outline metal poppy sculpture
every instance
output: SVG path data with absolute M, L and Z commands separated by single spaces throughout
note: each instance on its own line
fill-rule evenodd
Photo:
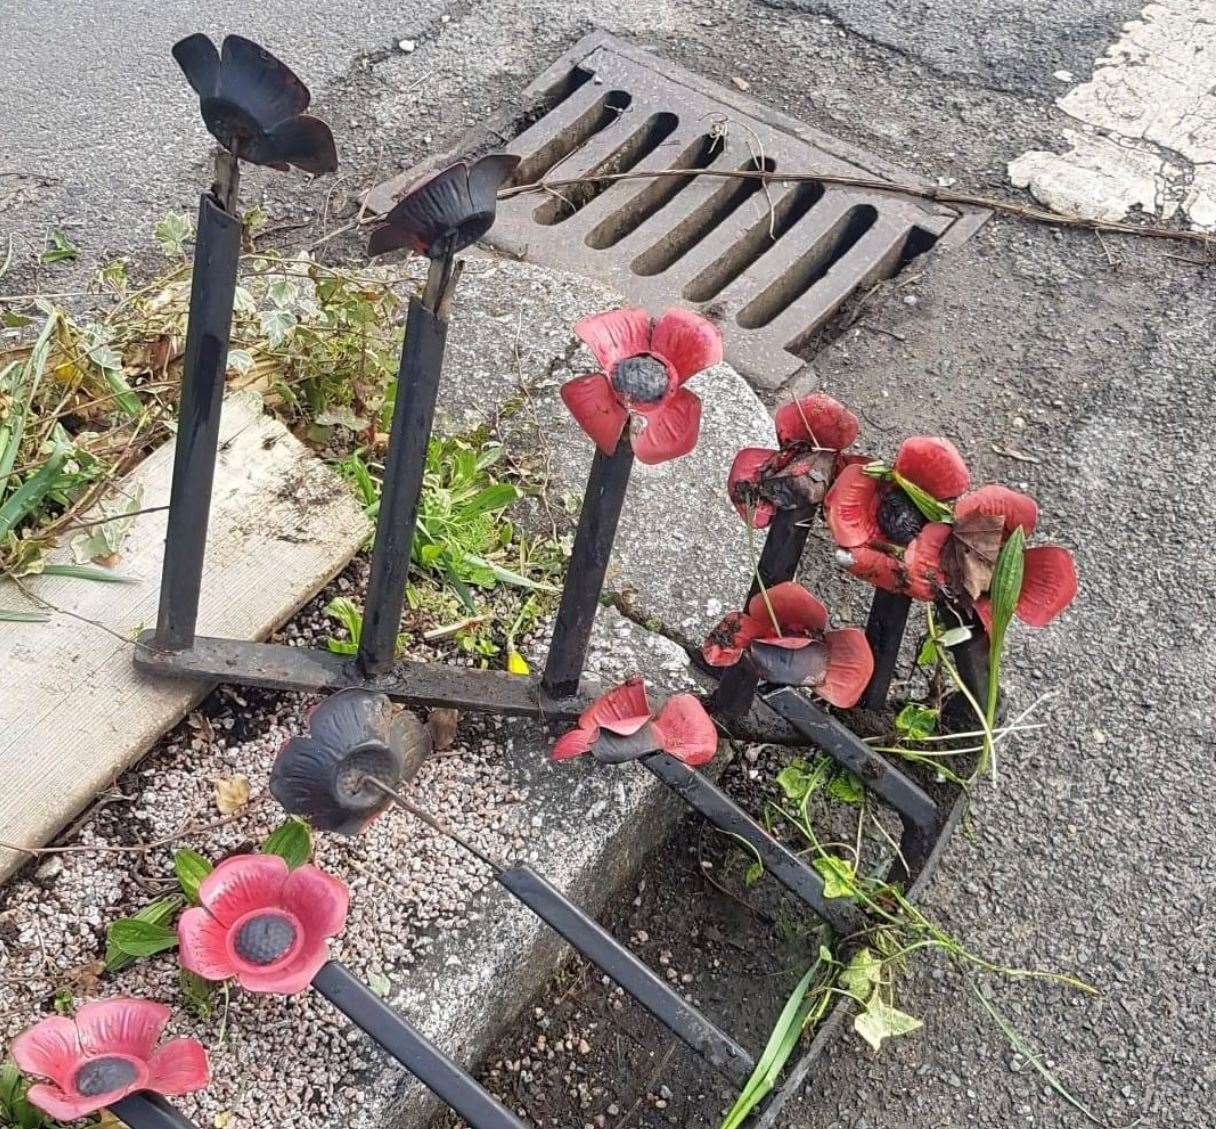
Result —
M 387 696 L 352 687 L 334 694 L 314 709 L 308 717 L 308 733 L 292 737 L 281 750 L 271 771 L 270 791 L 288 812 L 306 817 L 316 829 L 351 836 L 361 833 L 390 803 L 388 795 L 368 782 L 370 776 L 393 789 L 412 778 L 433 747 L 428 729 L 409 711 L 395 709 Z
M 151 1104 L 146 1095 L 176 1096 L 200 1090 L 209 1084 L 210 1074 L 206 1049 L 195 1039 L 179 1038 L 157 1045 L 172 1012 L 165 1004 L 124 997 L 85 1003 L 73 1017 L 49 1016 L 14 1038 L 9 1051 L 21 1071 L 46 1080 L 32 1085 L 26 1095 L 30 1103 L 57 1121 L 74 1121 L 106 1108 L 114 1108 L 126 1123 L 133 1126 L 191 1124 Z
M 263 47 L 239 35 L 226 36 L 220 52 L 206 35 L 197 33 L 180 40 L 171 51 L 199 98 L 201 113 L 208 130 L 230 154 L 248 162 L 285 171 L 292 165 L 317 175 L 336 171 L 338 161 L 333 136 L 325 122 L 304 113 L 310 103 L 310 91 L 294 72 Z

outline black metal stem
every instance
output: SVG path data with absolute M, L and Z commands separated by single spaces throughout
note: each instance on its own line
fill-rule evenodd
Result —
M 982 711 L 986 708 L 988 689 L 990 639 L 978 618 L 972 616 L 968 623 L 972 633 L 968 639 L 949 648 L 951 660 L 961 680 Z M 947 700 L 943 720 L 947 729 L 957 731 L 973 731 L 981 727 L 981 721 L 963 694 L 956 694 Z M 939 607 L 938 621 L 946 624 L 955 616 L 944 607 Z M 998 701 L 998 718 L 1001 711 Z
M 817 506 L 790 510 L 779 510 L 770 523 L 749 592 L 749 600 L 759 592 L 761 583 L 767 588 L 794 579 L 803 554 Z
M 528 866 L 520 865 L 505 870 L 497 876 L 499 883 L 534 912 L 578 951 L 626 991 L 649 1012 L 714 1067 L 738 1085 L 745 1083 L 754 1068 L 754 1061 L 747 1052 L 688 1003 L 630 951 Z
M 393 664 L 404 601 L 428 445 L 432 428 L 445 347 L 447 322 L 414 296 L 410 298 L 380 506 L 370 569 L 358 663 L 367 674 L 387 671 Z
M 725 668 L 721 673 L 720 681 L 706 702 L 707 710 L 717 718 L 727 722 L 735 721 L 747 715 L 753 704 L 759 683 L 759 673 L 746 651 L 734 666 Z
M 577 693 L 584 665 L 592 627 L 627 490 L 633 459 L 628 424 L 612 456 L 607 456 L 597 448 L 591 467 L 555 626 L 542 680 L 543 690 L 554 698 L 561 699 Z
M 471 1077 L 408 1022 L 385 1004 L 339 962 L 330 961 L 319 970 L 312 983 L 315 989 L 475 1129 L 528 1129 L 526 1124 L 495 1099 Z
M 130 1129 L 196 1129 L 195 1123 L 187 1118 L 161 1096 L 150 1092 L 136 1092 L 111 1104 L 108 1108 Z
M 241 246 L 242 225 L 234 210 L 240 167 L 235 157 L 220 151 L 217 180 L 230 204 L 228 211 L 214 195 L 204 193 L 200 201 L 179 411 L 155 644 L 160 649 L 184 649 L 192 644 L 196 629 L 217 450 L 233 305 Z
M 656 752 L 641 757 L 640 761 L 655 777 L 723 832 L 743 839 L 758 855 L 766 871 L 805 903 L 841 936 L 849 936 L 864 928 L 864 922 L 846 899 L 829 899 L 825 897 L 823 880 L 814 870 L 770 835 L 750 816 L 704 776 L 664 752 Z
M 911 604 L 909 597 L 879 589 L 875 591 L 866 627 L 866 633 L 874 658 L 874 672 L 859 704 L 864 709 L 881 710 L 885 705 L 896 666 Z

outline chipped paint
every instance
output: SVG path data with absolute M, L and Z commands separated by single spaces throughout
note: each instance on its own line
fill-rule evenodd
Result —
M 1163 0 L 1145 7 L 1140 18 L 1125 24 L 1122 35 L 1097 64 L 1092 78 L 1056 101 L 1081 126 L 1063 131 L 1071 150 L 1061 154 L 1040 150 L 1029 151 L 1008 164 L 1013 185 L 1028 188 L 1038 200 L 1060 213 L 1113 222 L 1137 211 L 1165 219 L 1180 212 L 1196 228 L 1216 231 L 1216 0 Z

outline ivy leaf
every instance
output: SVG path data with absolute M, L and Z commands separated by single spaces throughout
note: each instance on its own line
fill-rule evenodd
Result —
M 181 258 L 184 254 L 183 244 L 192 237 L 193 229 L 189 215 L 184 213 L 168 213 L 155 227 L 154 234 L 164 254 L 171 258 Z
M 787 799 L 795 803 L 800 803 L 812 791 L 815 784 L 815 776 L 810 770 L 806 761 L 801 758 L 794 758 L 776 777 L 776 782 L 782 789 Z
M 198 890 L 201 883 L 212 870 L 214 865 L 205 857 L 187 847 L 177 851 L 174 856 L 174 866 L 178 881 L 185 896 L 191 903 L 198 904 Z
M 825 898 L 851 897 L 853 893 L 855 876 L 852 866 L 846 860 L 834 855 L 822 855 L 814 860 L 813 865 L 824 881 L 824 894 Z
M 900 734 L 910 740 L 921 740 L 932 735 L 937 727 L 939 711 L 916 703 L 908 703 L 900 711 L 895 720 L 895 725 Z
M 268 836 L 261 846 L 261 853 L 277 855 L 285 859 L 290 869 L 294 869 L 307 861 L 312 853 L 312 840 L 310 826 L 304 821 L 293 816 L 288 818 L 283 824 Z
M 865 947 L 854 954 L 849 963 L 841 973 L 838 979 L 841 987 L 860 1002 L 865 1002 L 872 997 L 874 988 L 880 981 L 882 969 L 882 961 L 871 948 Z
M 879 1050 L 884 1039 L 914 1032 L 923 1026 L 922 1021 L 880 1000 L 879 993 L 875 991 L 864 1011 L 854 1018 L 854 1029 L 875 1051 Z
M 953 512 L 950 506 L 942 502 L 896 471 L 891 470 L 891 478 L 904 492 L 923 515 L 931 522 L 953 522 Z
M 846 770 L 842 770 L 833 775 L 827 791 L 834 799 L 847 804 L 856 805 L 861 803 L 865 795 L 864 786 L 856 775 Z

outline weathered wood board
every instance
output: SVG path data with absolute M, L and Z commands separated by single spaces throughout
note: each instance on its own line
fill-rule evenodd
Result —
M 0 843 L 29 848 L 45 844 L 204 696 L 209 686 L 175 680 L 157 680 L 136 674 L 132 661 L 134 635 L 155 624 L 167 514 L 163 511 L 138 516 L 116 569 L 135 583 L 113 584 L 58 577 L 31 577 L 21 582 L 33 593 L 61 609 L 107 626 L 115 635 L 58 610 L 46 624 L 0 623 Z M 263 414 L 259 396 L 244 391 L 225 400 L 198 629 L 200 633 L 248 639 L 264 638 L 309 600 L 349 561 L 367 535 L 368 525 L 359 505 L 339 478 L 275 420 Z M 122 488 L 133 491 L 142 486 L 142 508 L 167 505 L 173 457 L 173 443 L 166 443 L 129 474 Z M 45 611 L 10 582 L 0 580 L 0 608 Z M 24 853 L 0 847 L 0 882 L 26 860 Z M 53 553 L 56 561 L 72 561 L 66 544 Z

